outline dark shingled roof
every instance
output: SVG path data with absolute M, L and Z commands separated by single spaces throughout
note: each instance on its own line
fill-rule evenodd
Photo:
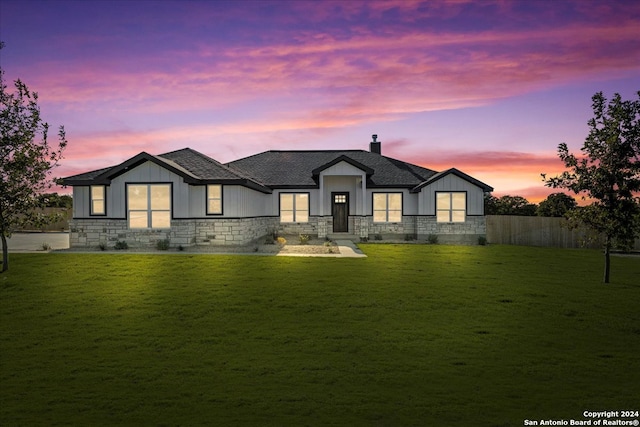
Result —
M 115 177 L 146 161 L 150 161 L 171 170 L 184 178 L 186 182 L 194 184 L 221 183 L 243 185 L 264 192 L 270 192 L 270 190 L 258 182 L 239 171 L 235 171 L 231 168 L 203 154 L 189 148 L 179 150 L 155 156 L 144 152 L 118 165 L 112 167 L 89 172 L 64 178 L 63 182 L 68 185 L 80 185 L 105 184 Z
M 65 185 L 73 185 L 80 184 L 85 181 L 89 182 L 93 180 L 98 176 L 102 174 L 107 171 L 112 169 L 112 167 L 107 167 L 109 168 L 105 168 L 92 171 L 63 178 Z
M 155 163 L 183 177 L 186 182 L 192 184 L 211 184 L 216 183 L 242 185 L 269 194 L 273 188 L 301 188 L 318 187 L 318 175 L 325 169 L 343 161 L 364 171 L 367 177 L 367 188 L 409 188 L 415 191 L 449 174 L 454 174 L 478 186 L 486 191 L 493 191 L 491 187 L 453 168 L 439 173 L 432 170 L 364 150 L 284 151 L 268 151 L 224 164 L 192 149 L 186 148 L 155 156 L 144 152 L 118 165 L 64 178 L 63 182 L 68 185 L 108 184 L 110 180 L 147 161 Z
M 173 162 L 185 169 L 202 180 L 223 180 L 246 179 L 252 179 L 233 169 L 201 153 L 189 148 L 179 150 L 159 155 L 159 157 Z
M 342 150 L 338 151 L 268 151 L 228 163 L 227 165 L 250 175 L 265 185 L 272 188 L 291 188 L 314 187 L 318 186 L 317 177 L 313 175 L 312 171 L 319 171 L 341 158 L 352 159 L 356 163 L 368 168 L 367 172 L 373 172 L 368 175 L 367 187 L 401 187 L 412 188 L 427 180 L 437 173 L 432 170 L 363 150 Z

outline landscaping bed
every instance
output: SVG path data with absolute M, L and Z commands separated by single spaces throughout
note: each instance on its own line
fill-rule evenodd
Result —
M 263 238 L 253 243 L 242 245 L 223 245 L 205 244 L 182 247 L 145 247 L 132 247 L 127 244 L 111 247 L 72 248 L 59 250 L 59 252 L 111 252 L 134 253 L 173 253 L 177 252 L 192 253 L 229 254 L 292 254 L 305 255 L 340 254 L 339 250 L 335 242 L 329 240 L 310 237 L 304 240 L 304 244 L 301 244 L 301 239 L 297 236 L 284 236 L 281 241 L 274 240 L 273 242 L 265 243 L 266 239 Z

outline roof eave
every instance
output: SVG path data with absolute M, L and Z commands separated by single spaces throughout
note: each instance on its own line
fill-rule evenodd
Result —
M 261 192 L 265 194 L 272 194 L 272 189 L 268 187 L 264 186 L 253 181 L 248 179 L 238 178 L 240 179 L 206 179 L 200 180 L 194 185 L 220 184 L 221 185 L 237 185 L 252 189 Z

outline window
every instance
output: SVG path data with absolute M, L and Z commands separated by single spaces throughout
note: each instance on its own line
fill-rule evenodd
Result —
M 436 214 L 437 222 L 465 222 L 466 212 L 466 193 L 462 192 L 438 192 L 436 195 Z
M 305 193 L 280 193 L 280 218 L 281 222 L 308 222 L 309 214 L 309 194 Z
M 222 214 L 222 185 L 207 185 L 207 214 Z
M 105 186 L 90 186 L 91 202 L 91 215 L 106 215 L 105 204 Z
M 373 216 L 374 222 L 402 222 L 402 193 L 373 193 Z
M 171 184 L 128 184 L 127 189 L 129 228 L 135 229 L 146 228 L 170 228 L 171 212 Z

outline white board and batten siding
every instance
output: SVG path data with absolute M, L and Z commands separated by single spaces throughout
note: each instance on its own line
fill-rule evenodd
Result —
M 189 216 L 189 185 L 183 182 L 182 177 L 152 162 L 146 162 L 133 169 L 113 179 L 108 187 L 107 206 L 107 211 L 108 217 L 119 218 L 126 218 L 126 185 L 138 183 L 143 184 L 166 183 L 172 184 L 173 202 L 173 210 L 172 214 L 174 218 L 185 218 Z
M 207 200 L 207 185 L 189 185 L 189 199 L 190 203 L 189 218 L 237 218 L 261 216 L 266 215 L 267 208 L 266 195 L 257 191 L 238 185 L 222 185 L 222 215 L 214 214 L 208 215 L 206 210 Z
M 271 194 L 266 194 L 253 190 L 249 188 L 237 185 L 223 185 L 223 213 L 222 217 L 240 218 L 251 217 L 255 217 L 278 214 L 271 209 L 269 201 L 273 198 Z
M 320 174 L 320 178 L 322 185 L 323 194 L 322 207 L 318 206 L 318 211 L 320 215 L 331 215 L 332 205 L 332 201 L 331 196 L 332 192 L 344 192 L 349 193 L 349 211 L 350 215 L 361 215 L 363 211 L 362 188 L 362 183 L 364 179 L 366 183 L 366 172 L 345 161 L 341 161 L 323 170 Z
M 436 215 L 436 192 L 466 192 L 467 196 L 467 215 L 484 215 L 484 191 L 479 187 L 453 174 L 448 174 L 440 179 L 424 187 L 419 194 L 419 215 Z
M 142 184 L 165 183 L 172 183 L 172 218 L 183 218 L 228 217 L 234 218 L 245 217 L 252 217 L 277 214 L 277 208 L 270 205 L 271 196 L 239 185 L 223 185 L 223 215 L 207 215 L 206 209 L 207 185 L 190 185 L 185 183 L 182 177 L 151 162 L 146 162 L 133 169 L 113 179 L 110 184 L 106 186 L 106 218 L 126 218 L 126 185 L 138 183 Z M 73 218 L 91 218 L 90 207 L 90 186 L 74 186 L 73 191 L 74 202 L 73 209 Z
M 357 176 L 335 176 L 332 175 L 323 177 L 323 212 L 319 213 L 322 215 L 331 215 L 332 203 L 332 192 L 343 192 L 349 194 L 349 214 L 354 215 L 361 214 L 362 210 L 362 190 L 361 177 Z
M 341 161 L 323 170 L 320 174 L 321 177 L 326 176 L 365 176 L 365 172 L 353 165 L 345 161 Z
M 88 218 L 90 215 L 90 187 L 86 186 L 73 186 L 73 218 Z M 111 198 L 108 193 L 106 197 Z

